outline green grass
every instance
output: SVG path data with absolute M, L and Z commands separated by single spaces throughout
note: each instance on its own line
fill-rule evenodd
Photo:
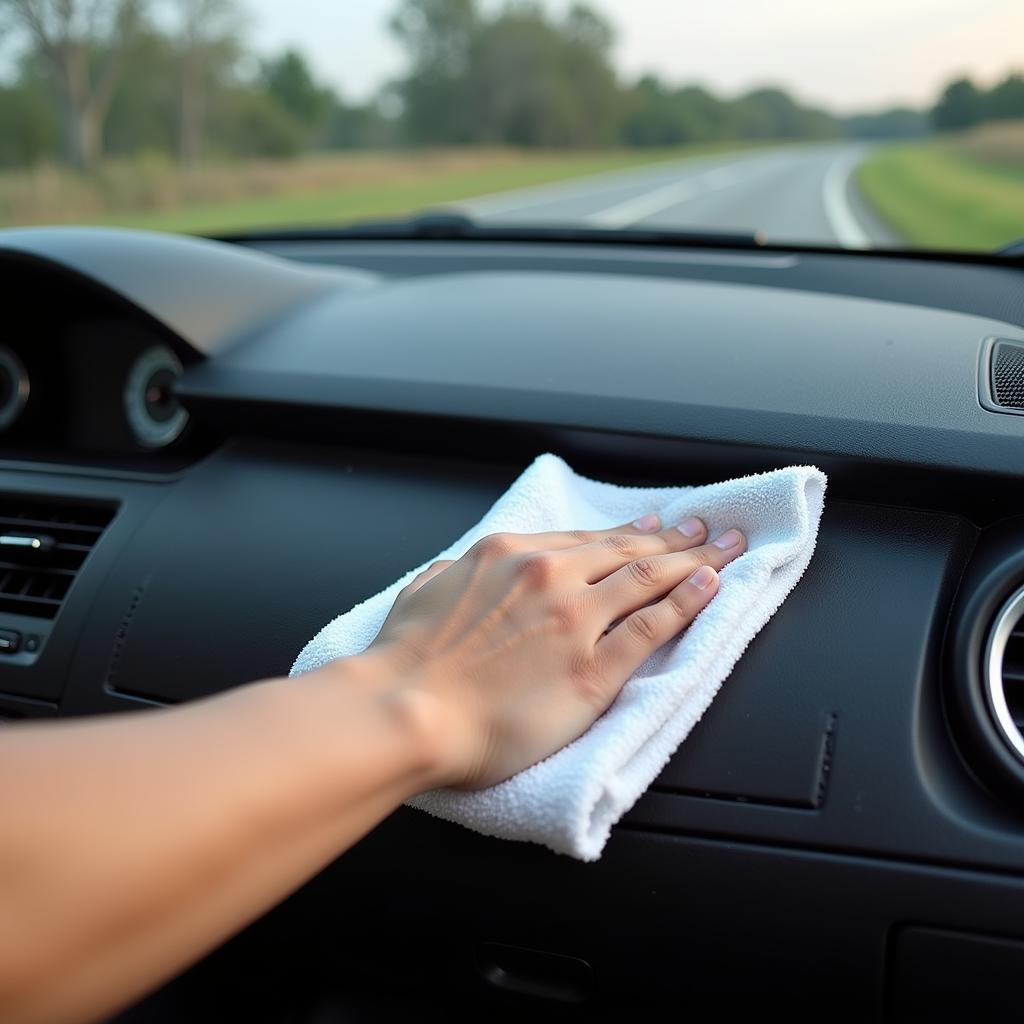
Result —
M 282 226 L 335 225 L 360 219 L 397 216 L 471 197 L 742 148 L 734 144 L 704 145 L 667 150 L 617 151 L 571 155 L 516 155 L 506 164 L 490 165 L 475 169 L 441 167 L 429 168 L 407 180 L 395 180 L 377 184 L 365 184 L 187 205 L 155 211 L 109 212 L 95 219 L 106 224 L 176 232 L 213 233 Z
M 981 161 L 955 139 L 947 139 L 879 148 L 859 169 L 858 182 L 864 196 L 906 242 L 916 247 L 992 251 L 1024 236 L 1024 161 L 1018 165 Z

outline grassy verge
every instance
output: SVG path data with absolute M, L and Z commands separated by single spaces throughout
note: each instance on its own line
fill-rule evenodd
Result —
M 396 216 L 476 196 L 741 148 L 740 143 L 692 146 L 672 149 L 566 153 L 485 150 L 317 155 L 286 162 L 256 162 L 208 167 L 186 176 L 166 162 L 152 158 L 108 165 L 85 180 L 49 167 L 30 174 L 0 176 L 0 223 L 84 222 L 200 233 L 314 224 L 337 224 L 364 218 Z
M 958 137 L 951 136 L 927 142 L 886 147 L 875 152 L 859 169 L 858 180 L 862 192 L 879 214 L 913 246 L 962 250 L 994 250 L 1024 236 L 1024 123 L 991 127 Z

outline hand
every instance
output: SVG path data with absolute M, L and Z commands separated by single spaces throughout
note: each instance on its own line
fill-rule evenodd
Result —
M 608 708 L 629 676 L 658 648 L 687 627 L 718 591 L 718 571 L 746 549 L 742 533 L 732 529 L 708 544 L 706 526 L 695 517 L 665 530 L 653 514 L 629 526 L 594 533 L 496 534 L 483 538 L 458 561 L 434 563 L 401 592 L 367 655 L 386 664 L 384 675 L 398 683 L 397 695 L 426 728 L 439 753 L 436 783 L 472 789 L 492 785 L 543 759 L 583 733 Z

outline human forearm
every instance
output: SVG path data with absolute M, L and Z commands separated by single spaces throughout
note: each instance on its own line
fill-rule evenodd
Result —
M 78 1020 L 100 1015 L 185 966 L 280 900 L 364 834 L 412 793 L 442 780 L 436 755 L 395 704 L 392 684 L 369 659 L 353 659 L 302 679 L 262 682 L 195 705 L 133 716 L 13 729 L 0 738 L 0 818 L 4 823 L 0 854 L 0 1017 L 6 1020 Z
M 604 534 L 492 535 L 453 563 L 437 562 L 402 590 L 369 650 L 300 679 L 264 682 L 186 707 L 112 719 L 13 727 L 0 738 L 0 1019 L 15 1021 L 79 1021 L 98 1017 L 165 980 L 263 912 L 356 841 L 410 794 L 441 785 L 484 787 L 506 779 L 580 736 L 615 698 L 626 678 L 659 647 L 691 622 L 717 591 L 717 570 L 742 553 L 746 541 L 733 529 L 708 542 L 704 524 L 693 518 L 666 529 L 652 515 Z

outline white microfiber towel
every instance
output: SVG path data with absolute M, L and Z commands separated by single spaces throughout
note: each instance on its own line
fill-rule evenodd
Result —
M 624 487 L 581 477 L 556 455 L 540 455 L 476 525 L 436 558 L 457 559 L 479 538 L 494 532 L 535 532 L 576 529 L 601 530 L 628 523 L 647 512 L 658 512 L 666 526 L 694 514 L 706 521 L 712 538 L 732 525 L 745 531 L 749 549 L 721 572 L 720 591 L 686 631 L 658 651 L 630 678 L 609 710 L 586 733 L 553 755 L 498 785 L 480 791 L 434 790 L 409 801 L 413 806 L 493 837 L 533 841 L 586 861 L 598 859 L 613 826 L 649 786 L 710 704 L 742 653 L 799 580 L 813 555 L 827 477 L 815 467 L 796 466 L 704 486 L 646 488 Z M 398 594 L 432 559 L 324 627 L 303 649 L 292 668 L 292 675 L 312 670 L 334 659 L 357 654 L 372 642 Z

